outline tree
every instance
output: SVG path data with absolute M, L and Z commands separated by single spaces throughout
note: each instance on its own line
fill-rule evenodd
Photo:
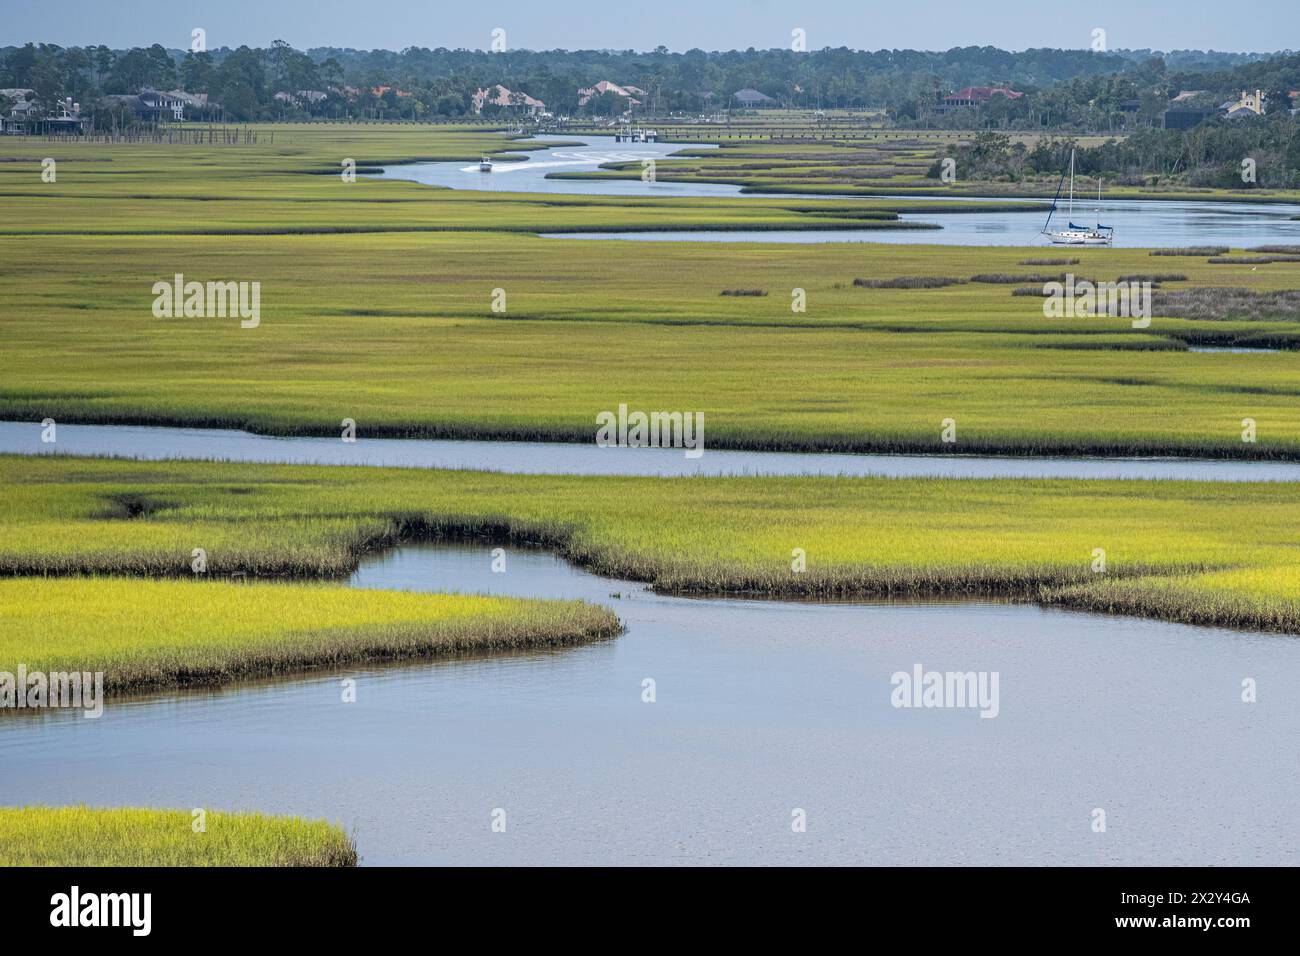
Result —
M 1289 115 L 1290 103 L 1289 91 L 1278 88 L 1265 91 L 1265 114 L 1270 116 Z
M 438 97 L 434 107 L 434 112 L 443 116 L 463 116 L 466 110 L 464 97 L 449 93 L 446 93 Z
M 188 51 L 180 67 L 180 80 L 182 88 L 191 92 L 210 92 L 210 88 L 216 75 L 216 71 L 211 52 L 204 51 L 197 53 Z
M 14 87 L 21 88 L 30 88 L 32 84 L 32 70 L 36 67 L 38 53 L 34 44 L 29 42 L 22 47 L 11 52 L 7 59 L 8 82 Z
M 322 83 L 329 88 L 337 88 L 342 86 L 344 82 L 344 72 L 342 67 L 334 57 L 329 57 L 319 66 L 319 73 Z
M 91 56 L 94 67 L 96 85 L 102 87 L 106 76 L 111 72 L 117 55 L 109 48 L 102 44 L 91 48 Z

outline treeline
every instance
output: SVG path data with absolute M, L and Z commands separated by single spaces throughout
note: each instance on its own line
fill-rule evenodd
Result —
M 789 50 L 699 51 L 510 51 L 499 53 L 414 47 L 399 51 L 322 48 L 300 51 L 279 40 L 267 48 L 223 48 L 196 53 L 155 46 L 125 50 L 33 44 L 0 49 L 0 87 L 32 88 L 43 107 L 67 96 L 90 108 L 102 95 L 134 93 L 143 87 L 207 94 L 229 120 L 249 120 L 303 117 L 417 119 L 466 115 L 475 89 L 498 84 L 541 100 L 557 115 L 621 113 L 628 101 L 612 93 L 579 106 L 579 90 L 604 79 L 641 88 L 644 112 L 701 114 L 730 108 L 735 91 L 753 87 L 787 108 L 885 108 L 898 124 L 1015 129 L 1052 127 L 1104 129 L 1153 123 L 1172 92 L 1184 84 L 1227 92 L 1249 87 L 1300 89 L 1295 57 L 1189 51 L 1160 55 L 1147 51 L 1033 50 L 1010 52 L 990 47 L 964 47 L 945 51 L 824 49 L 800 54 Z M 1030 95 L 1014 100 L 996 98 L 980 110 L 941 114 L 934 109 L 945 92 L 971 85 L 1009 86 Z M 1142 101 L 1137 113 L 1119 107 L 1133 98 Z
M 1245 91 L 1260 90 L 1266 94 L 1266 107 L 1269 114 L 1288 115 L 1291 105 L 1289 93 L 1300 89 L 1300 55 L 1282 55 L 1229 68 L 1212 70 L 1173 69 L 1161 58 L 1148 59 L 1122 72 L 1101 76 L 1076 76 L 1020 99 L 995 98 L 979 111 L 967 110 L 936 119 L 920 116 L 930 124 L 962 129 L 977 128 L 1011 130 L 1052 129 L 1087 131 L 1129 130 L 1160 126 L 1173 97 L 1184 91 L 1198 93 L 1179 106 L 1214 108 Z
M 983 132 L 953 152 L 958 179 L 1018 182 L 1036 177 L 1059 177 L 1068 166 L 1070 151 L 1074 148 L 1076 174 L 1090 178 L 1102 177 L 1115 184 L 1141 186 L 1177 185 L 1231 188 L 1300 188 L 1300 124 L 1280 116 L 1249 121 L 1213 120 L 1188 130 L 1146 129 L 1093 146 L 1082 146 L 1069 137 L 1039 138 L 1032 148 L 1001 133 Z M 942 159 L 928 171 L 932 179 L 943 175 Z

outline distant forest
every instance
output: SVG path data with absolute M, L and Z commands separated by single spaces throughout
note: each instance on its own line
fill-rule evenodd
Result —
M 895 124 L 999 129 L 1120 130 L 1156 125 L 1171 96 L 1184 89 L 1208 91 L 1207 96 L 1236 96 L 1242 89 L 1265 89 L 1275 104 L 1285 105 L 1285 92 L 1300 89 L 1300 55 L 1134 50 L 1103 52 L 1043 49 L 1009 52 L 990 47 L 957 48 L 943 52 L 829 49 L 802 53 L 779 49 L 720 52 L 515 50 L 501 53 L 412 47 L 398 52 L 324 47 L 300 51 L 279 40 L 268 48 L 223 48 L 197 53 L 154 46 L 127 50 L 31 44 L 0 49 L 0 88 L 32 89 L 44 109 L 69 96 L 93 116 L 103 95 L 136 93 L 143 88 L 207 93 L 223 119 L 370 118 L 422 120 L 470 115 L 474 91 L 496 84 L 543 101 L 554 115 L 616 115 L 629 107 L 627 98 L 608 92 L 580 105 L 578 91 L 603 80 L 639 88 L 642 113 L 700 115 L 727 110 L 738 90 L 755 88 L 782 107 L 814 109 L 871 108 L 885 110 Z M 1028 95 L 1015 99 L 996 97 L 982 109 L 937 113 L 934 108 L 944 94 L 970 85 L 1008 87 Z

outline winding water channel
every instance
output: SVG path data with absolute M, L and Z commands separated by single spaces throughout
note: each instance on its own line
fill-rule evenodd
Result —
M 470 469 L 538 474 L 682 476 L 687 475 L 789 475 L 984 478 L 1154 479 L 1245 482 L 1266 481 L 1300 481 L 1300 462 L 1154 458 L 1020 457 L 965 455 L 906 455 L 762 452 L 708 449 L 698 458 L 687 458 L 681 450 L 597 446 L 593 444 L 360 438 L 354 443 L 323 437 L 269 437 L 236 430 L 59 424 L 55 443 L 43 443 L 39 422 L 0 422 L 0 453 L 118 456 L 143 460 L 200 459 L 274 463 Z
M 594 576 L 546 553 L 508 546 L 506 573 L 491 572 L 493 541 L 468 544 L 411 543 L 364 560 L 349 586 L 585 599 L 611 606 L 628 628 L 620 638 L 586 647 L 342 671 L 110 703 L 99 721 L 65 713 L 0 722 L 3 803 L 212 807 L 327 817 L 353 830 L 368 864 L 464 863 L 1300 864 L 1300 705 L 1279 689 L 1300 684 L 1300 642 L 1288 638 L 989 602 L 833 603 L 686 598 L 654 594 L 638 583 Z M 927 670 L 998 673 L 997 717 L 984 720 L 977 709 L 894 708 L 891 676 L 919 665 Z M 98 449 L 136 458 L 148 431 L 151 457 L 194 453 L 189 430 L 110 429 L 98 433 Z M 283 462 L 325 458 L 310 438 L 270 441 Z M 1246 676 L 1259 681 L 1259 703 L 1243 704 L 1239 687 Z M 342 704 L 339 680 L 358 678 L 358 702 Z M 208 456 L 230 457 L 227 435 L 209 437 Z M 386 443 L 362 441 L 350 447 L 384 459 Z M 506 810 L 507 832 L 492 833 L 491 813 Z M 1091 830 L 1096 807 L 1106 810 L 1107 832 Z M 806 813 L 806 833 L 790 828 L 795 810 Z M 76 426 L 60 426 L 60 443 L 80 436 Z M 401 463 L 430 464 L 425 447 Z M 645 679 L 654 680 L 655 702 L 643 701 Z M 514 445 L 516 471 L 532 458 Z
M 612 136 L 584 135 L 564 138 L 572 143 L 529 152 L 527 160 L 497 163 L 492 173 L 480 173 L 477 163 L 449 162 L 403 164 L 385 167 L 380 176 L 458 189 L 559 194 L 680 197 L 798 198 L 789 194 L 741 193 L 740 187 L 728 184 L 625 180 L 586 180 L 549 178 L 552 173 L 596 171 L 603 163 L 665 159 L 681 149 L 713 148 L 707 144 L 615 143 Z M 1074 220 L 1086 224 L 1099 220 L 1115 228 L 1116 247 L 1157 247 L 1216 244 L 1239 248 L 1265 244 L 1300 243 L 1300 205 L 1205 201 L 1122 200 L 1076 201 Z M 1042 213 L 1030 212 L 903 213 L 905 222 L 942 227 L 938 229 L 802 230 L 711 231 L 707 230 L 602 232 L 550 234 L 557 238 L 614 239 L 654 241 L 839 242 L 1029 246 L 1046 244 L 1040 235 Z M 938 195 L 885 197 L 893 200 L 936 199 L 948 202 L 977 201 L 977 197 L 951 197 Z

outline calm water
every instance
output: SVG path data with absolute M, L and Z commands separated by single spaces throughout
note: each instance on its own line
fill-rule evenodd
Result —
M 719 197 L 740 195 L 740 187 L 724 184 L 649 182 L 639 180 L 589 181 L 545 178 L 551 173 L 593 171 L 603 163 L 665 158 L 678 150 L 701 148 L 702 144 L 652 144 L 614 143 L 613 137 L 583 135 L 567 145 L 532 152 L 526 161 L 498 164 L 493 173 L 480 173 L 477 163 L 420 163 L 386 167 L 381 176 L 461 189 L 562 194 Z M 1109 200 L 1076 202 L 1074 221 L 1084 225 L 1100 221 L 1115 228 L 1117 247 L 1150 247 L 1219 244 L 1236 248 L 1269 243 L 1300 243 L 1300 222 L 1290 219 L 1300 213 L 1300 206 L 1242 203 Z M 1040 235 L 1044 214 L 1029 211 L 985 213 L 903 213 L 906 222 L 942 226 L 941 230 L 703 231 L 550 234 L 557 238 L 613 239 L 656 241 L 796 242 L 868 242 L 976 245 L 1049 246 Z M 747 193 L 752 197 L 792 198 L 787 194 Z M 901 200 L 936 198 L 952 201 L 953 197 L 888 197 Z M 1090 254 L 1104 254 L 1104 250 L 1084 250 Z
M 0 720 L 0 801 L 236 808 L 331 818 L 354 831 L 367 864 L 769 864 L 1300 864 L 1300 705 L 1288 689 L 1300 685 L 1300 645 L 1295 640 L 1006 605 L 827 605 L 660 597 L 634 583 L 596 578 L 545 554 L 509 549 L 505 574 L 493 574 L 488 543 L 478 546 L 409 546 L 365 563 L 352 579 L 354 587 L 457 590 L 588 599 L 612 606 L 629 628 L 619 639 L 580 649 L 424 665 L 355 669 L 327 676 L 112 705 L 98 722 L 61 714 L 39 721 Z M 999 715 L 985 720 L 972 710 L 907 710 L 890 706 L 890 675 L 919 663 L 928 669 L 999 672 Z M 1259 679 L 1259 704 L 1240 703 L 1240 681 Z M 341 704 L 339 679 L 358 677 L 356 704 Z M 1098 806 L 1107 813 L 1107 833 L 1092 833 L 1089 816 Z M 791 832 L 793 809 L 806 811 L 807 833 Z M 506 833 L 489 829 L 495 808 L 506 810 Z M 656 703 L 641 701 L 645 678 L 655 680 Z
M 94 455 L 109 455 L 146 460 L 182 458 L 281 463 L 474 469 L 539 474 L 683 476 L 687 475 L 822 475 L 962 478 L 967 477 L 1214 480 L 1219 481 L 1300 481 L 1300 462 L 1250 462 L 1157 458 L 1020 458 L 989 456 L 860 455 L 707 450 L 699 459 L 687 459 L 682 451 L 668 449 L 599 447 L 593 444 L 385 439 L 364 439 L 348 444 L 336 438 L 275 438 L 233 430 L 58 424 L 55 444 L 42 443 L 39 423 L 0 422 L 0 453 Z

